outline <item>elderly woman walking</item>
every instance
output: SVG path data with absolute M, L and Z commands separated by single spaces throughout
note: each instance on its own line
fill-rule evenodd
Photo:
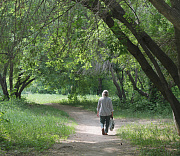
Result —
M 97 107 L 97 114 L 98 118 L 100 115 L 100 122 L 102 131 L 102 135 L 109 135 L 107 134 L 108 132 L 109 123 L 111 116 L 113 119 L 113 107 L 111 99 L 108 96 L 109 94 L 107 90 L 104 90 L 102 94 L 102 97 L 99 99 Z M 104 126 L 105 124 L 105 128 L 104 130 Z

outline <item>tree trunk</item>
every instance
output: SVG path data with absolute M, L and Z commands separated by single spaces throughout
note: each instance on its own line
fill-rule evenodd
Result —
M 18 97 L 18 93 L 21 83 L 21 76 L 24 74 L 22 73 L 21 72 L 18 76 L 17 81 L 14 87 L 15 89 L 15 91 L 16 92 L 12 93 L 16 95 L 16 99 Z
M 175 28 L 174 27 L 175 31 L 175 36 L 176 44 L 178 55 L 178 73 L 180 79 L 180 30 L 179 30 Z
M 160 48 L 152 39 L 147 33 L 142 30 L 141 30 L 140 26 L 133 21 L 133 19 L 124 17 L 126 12 L 124 10 L 115 0 L 108 0 L 104 1 L 109 8 L 111 9 L 111 14 L 113 15 L 107 15 L 114 18 L 125 24 L 125 25 L 132 33 L 136 38 L 142 47 L 145 51 L 149 51 L 154 54 L 157 58 L 168 71 L 174 80 L 174 81 L 179 88 L 180 90 L 180 80 L 178 76 L 178 71 L 177 67 L 173 61 L 163 52 Z
M 122 94 L 121 89 L 119 85 L 116 80 L 116 78 L 113 71 L 113 67 L 110 67 L 110 71 L 112 76 L 114 85 L 115 85 L 117 90 L 117 94 L 120 99 L 121 101 L 122 99 Z
M 136 83 L 131 74 L 130 71 L 126 71 L 127 75 L 128 75 L 131 82 L 133 86 L 134 90 L 135 90 L 141 95 L 146 97 L 147 99 L 149 96 L 149 95 L 138 88 L 137 87 Z
M 9 98 L 9 94 L 7 88 L 6 77 L 8 65 L 8 64 L 7 62 L 4 66 L 4 68 L 3 75 L 0 74 L 0 82 L 3 92 L 4 97 L 3 100 L 9 100 L 10 96 Z
M 16 92 L 14 93 L 16 96 L 16 98 L 21 98 L 21 95 L 22 91 L 26 88 L 24 87 L 28 87 L 26 86 L 31 83 L 31 82 L 35 80 L 35 78 L 34 78 L 30 80 L 29 81 L 30 77 L 31 76 L 27 76 L 25 80 L 21 81 L 21 75 L 24 73 L 20 73 L 18 77 L 18 79 L 15 86 Z
M 175 40 L 177 49 L 175 50 L 177 50 L 178 58 L 178 74 L 180 79 L 180 29 L 175 25 L 174 24 L 175 36 Z M 175 10 L 179 11 L 180 14 L 180 1 L 175 0 L 171 0 L 172 8 Z M 175 113 L 173 113 L 176 125 L 179 136 L 180 134 L 180 124 L 178 124 L 176 120 L 177 120 L 177 118 L 174 114 Z M 179 16 L 180 18 L 180 15 Z
M 101 95 L 102 91 L 103 93 L 102 82 L 102 78 L 98 78 L 98 86 L 97 95 Z
M 175 39 L 176 47 L 178 48 L 176 48 L 178 56 L 178 69 L 179 79 L 180 77 L 180 29 L 178 29 L 174 24 L 175 35 Z M 179 11 L 180 13 L 180 1 L 175 0 L 171 0 L 172 8 Z
M 13 65 L 12 58 L 10 58 L 10 65 L 9 78 L 10 92 L 10 94 L 14 94 L 12 93 L 13 91 Z
M 180 10 L 176 9 L 178 8 L 170 7 L 167 3 L 166 4 L 164 0 L 149 0 L 158 11 L 163 15 L 176 27 L 180 30 Z M 178 0 L 171 0 L 172 6 L 175 1 L 178 3 Z
M 124 88 L 124 83 L 123 85 L 124 79 L 124 73 L 122 69 L 122 78 L 120 75 L 118 71 L 116 70 L 117 77 L 120 83 L 121 87 L 122 95 L 124 100 L 126 101 L 126 96 Z
M 168 87 L 168 85 L 156 61 L 150 53 L 149 50 L 153 53 L 162 64 L 165 67 L 172 77 L 177 86 L 180 88 L 180 81 L 178 73 L 178 69 L 174 62 L 163 52 L 160 48 L 151 38 L 148 34 L 143 31 L 139 31 L 139 30 L 135 28 L 138 26 L 132 19 L 129 20 L 133 22 L 129 22 L 125 17 L 124 19 L 125 12 L 116 1 L 112 0 L 110 1 L 105 1 L 106 4 L 110 6 L 111 12 L 113 17 L 124 23 L 128 29 L 132 32 L 141 45 L 145 52 L 148 52 L 148 55 L 152 62 L 155 66 L 158 73 L 157 77 L 159 77 L 160 81 L 160 83 L 156 82 L 152 77 L 147 70 L 148 69 L 143 69 L 142 65 L 143 61 L 139 60 L 139 56 L 135 56 L 135 57 L 138 61 L 146 74 L 155 85 L 161 92 L 165 98 L 170 104 L 175 116 L 175 117 L 178 127 L 180 127 L 180 104 L 179 102 L 172 92 Z M 109 26 L 110 26 L 112 31 L 114 31 L 115 32 L 114 28 L 112 29 L 112 21 Z M 142 54 L 138 48 L 138 53 Z M 109 21 L 110 19 L 112 17 L 109 17 Z M 116 31 L 117 34 L 117 29 Z
M 173 117 L 177 130 L 179 137 L 180 135 L 180 128 L 176 121 L 176 119 L 174 114 L 173 112 Z
M 119 26 L 114 22 L 113 18 L 115 18 L 124 23 L 127 27 L 135 36 L 140 43 L 142 47 L 146 47 L 145 52 L 147 49 L 151 51 L 159 60 L 167 70 L 174 80 L 177 86 L 180 88 L 180 79 L 179 79 L 177 66 L 175 64 L 158 46 L 145 32 L 141 31 L 135 31 L 138 29 L 135 29 L 137 25 L 133 22 L 129 22 L 124 18 L 125 12 L 119 5 L 119 4 L 112 0 L 110 1 L 104 1 L 107 6 L 106 10 L 105 8 L 98 3 L 98 0 L 93 0 L 95 1 L 81 1 L 82 5 L 83 5 L 89 9 L 94 13 L 99 15 L 119 40 L 136 59 L 139 63 L 142 68 L 142 69 L 149 78 L 159 90 L 165 98 L 170 104 L 175 116 L 176 121 L 178 126 L 180 125 L 180 104 L 179 102 L 170 89 L 169 89 L 166 81 L 164 81 L 162 76 L 157 74 L 153 69 L 144 56 L 140 49 L 129 40 L 127 36 L 123 33 Z M 102 8 L 101 10 L 98 8 Z M 133 21 L 132 18 L 131 21 Z
M 149 84 L 149 95 L 148 100 L 151 102 L 155 103 L 158 98 L 157 95 L 158 90 L 157 89 L 154 84 L 150 81 Z
M 21 87 L 19 91 L 16 95 L 17 96 L 15 97 L 20 99 L 21 98 L 21 94 L 22 92 L 27 86 L 28 85 L 33 81 L 36 79 L 34 78 L 32 79 L 28 81 L 28 80 L 30 77 L 23 82 Z
M 4 79 L 1 75 L 0 73 L 0 82 L 3 92 L 4 97 L 3 100 L 7 100 L 5 99 L 9 100 L 9 94 L 7 88 L 6 78 Z

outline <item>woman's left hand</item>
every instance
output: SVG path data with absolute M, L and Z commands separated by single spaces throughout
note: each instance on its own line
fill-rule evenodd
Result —
M 99 118 L 99 112 L 98 110 L 97 115 Z

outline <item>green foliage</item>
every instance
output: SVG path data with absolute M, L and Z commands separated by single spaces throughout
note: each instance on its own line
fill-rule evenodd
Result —
M 98 100 L 100 97 L 96 95 L 86 95 L 82 96 L 77 96 L 72 98 L 74 99 L 69 99 L 69 97 L 68 95 L 68 99 L 62 99 L 58 102 L 61 104 L 66 105 L 72 105 L 77 107 L 81 107 L 81 108 L 95 112 L 96 112 L 97 104 Z
M 168 103 L 164 101 L 165 102 L 159 101 L 157 101 L 153 103 L 146 99 L 141 97 L 140 96 L 138 101 L 137 99 L 135 102 L 129 104 L 129 108 L 131 108 L 131 110 L 135 112 L 136 111 L 141 111 L 139 112 L 146 111 L 151 111 L 152 113 L 155 112 L 159 112 L 159 113 L 163 111 L 167 111 L 166 110 L 163 109 L 167 109 L 168 112 L 169 111 L 171 110 Z M 165 104 L 161 106 L 162 103 L 163 103 Z
M 120 137 L 131 141 L 140 147 L 140 152 L 144 155 L 166 155 L 174 153 L 178 153 L 179 147 L 179 145 L 177 133 L 172 122 L 168 123 L 154 124 L 149 125 L 145 125 L 139 126 L 139 124 L 137 125 L 131 125 L 123 127 L 123 126 L 120 128 L 119 133 Z M 120 100 L 116 97 L 110 97 L 113 101 L 114 109 L 114 118 L 129 118 L 136 121 L 138 119 L 136 118 L 145 119 L 157 119 L 172 118 L 172 112 L 170 116 L 170 110 L 165 113 L 160 112 L 156 111 L 151 111 L 147 109 L 148 110 L 134 111 L 133 107 L 132 109 L 128 105 L 129 109 L 124 109 L 120 106 L 116 106 L 116 102 Z M 98 100 L 101 97 L 97 96 L 88 95 L 84 96 L 75 96 L 78 98 L 74 101 L 68 100 L 66 96 L 61 97 L 59 94 L 59 99 L 58 103 L 80 107 L 94 112 L 96 113 L 96 109 Z M 167 149 L 177 149 L 177 151 L 170 151 Z M 141 102 L 144 102 L 149 103 L 145 99 Z M 161 110 L 162 110 L 162 108 L 158 108 Z M 142 106 L 144 106 L 143 103 Z
M 179 154 L 180 150 L 180 138 L 177 134 L 173 121 L 169 121 L 171 122 L 161 122 L 141 125 L 139 124 L 135 124 L 126 126 L 122 126 L 118 131 L 118 135 L 122 138 L 128 140 L 135 145 L 139 146 L 140 155 L 145 156 L 167 156 Z
M 4 126 L 5 125 L 9 123 L 9 120 L 5 118 L 4 117 L 5 112 L 4 114 L 4 112 L 0 112 L 0 143 L 2 143 L 8 139 L 8 134 Z
M 98 100 L 100 97 L 96 95 L 83 95 L 85 96 L 76 95 L 76 100 L 69 100 L 69 96 L 65 95 L 53 94 L 27 94 L 29 95 L 24 94 L 23 97 L 27 99 L 28 101 L 38 103 L 44 104 L 45 103 L 58 103 L 68 105 L 78 106 L 81 107 L 86 108 L 92 111 L 96 111 L 96 108 Z
M 75 104 L 79 102 L 78 98 L 76 93 L 71 93 L 73 94 L 69 94 L 68 96 L 68 100 L 72 105 L 72 103 Z
M 7 112 L 4 114 L 4 118 L 7 118 L 11 121 L 7 124 L 2 124 L 5 130 L 8 137 L 2 143 L 1 141 L 1 146 L 0 146 L 2 150 L 25 149 L 27 150 L 31 148 L 38 150 L 43 150 L 48 148 L 54 144 L 55 142 L 59 142 L 61 138 L 62 139 L 66 139 L 69 135 L 73 133 L 74 131 L 73 125 L 69 125 L 68 115 L 66 113 L 52 107 L 33 103 L 28 103 L 22 100 L 11 100 L 13 101 L 9 102 L 0 103 L 0 109 Z
M 126 102 L 124 101 L 120 101 L 118 97 L 111 94 L 110 93 L 110 97 L 112 100 L 115 111 L 114 114 L 119 118 L 127 118 L 125 117 L 132 118 L 171 118 L 172 116 L 172 111 L 168 103 L 164 101 L 158 101 L 155 103 L 150 102 L 146 99 L 142 98 L 138 95 L 135 96 L 137 96 L 136 100 L 137 99 L 135 103 L 132 103 L 131 99 L 127 100 Z M 24 97 L 29 101 L 42 104 L 45 103 L 53 103 L 72 104 L 72 105 L 87 108 L 93 111 L 96 111 L 96 108 L 98 100 L 101 96 L 102 95 L 83 95 L 83 96 L 76 94 L 63 95 L 55 94 L 23 94 L 23 98 Z
M 129 96 L 126 100 L 127 101 L 120 101 L 117 97 L 113 97 L 112 100 L 113 100 L 113 104 L 116 108 L 118 112 L 115 112 L 117 115 L 124 118 L 125 117 L 138 118 L 142 116 L 144 118 L 146 118 L 146 116 L 150 116 L 153 118 L 170 117 L 172 117 L 172 110 L 169 103 L 162 98 L 157 99 L 152 102 L 148 99 L 139 95 L 137 92 L 132 95 L 134 96 L 130 98 Z M 123 116 L 122 114 L 118 115 L 118 113 L 123 113 Z M 152 115 L 157 114 L 154 116 Z M 160 95 L 159 97 L 161 97 Z
M 173 122 L 169 118 L 173 119 L 172 118 L 172 112 L 168 111 L 165 113 L 160 112 L 156 111 L 144 110 L 138 111 L 134 111 L 134 108 L 129 107 L 129 103 L 127 102 L 126 104 L 128 108 L 129 109 L 122 107 L 125 103 L 121 103 L 117 97 L 110 96 L 113 102 L 114 108 L 114 119 L 119 118 L 124 119 L 129 118 L 134 121 L 138 121 L 138 119 L 144 119 L 142 120 L 143 122 L 146 118 L 149 122 L 149 119 L 156 119 L 155 121 L 163 119 L 165 119 L 171 122 L 156 123 L 156 122 L 152 124 L 139 125 L 133 124 L 134 125 L 123 126 L 118 130 L 119 132 L 120 137 L 131 141 L 135 144 L 139 146 L 141 154 L 144 155 L 167 155 L 165 154 L 173 155 L 173 153 L 178 153 L 179 149 L 179 138 L 175 129 Z M 43 103 L 50 102 L 54 102 L 63 104 L 67 105 L 71 105 L 83 108 L 84 109 L 92 111 L 96 113 L 97 103 L 100 97 L 100 96 L 91 95 L 81 96 L 75 96 L 78 98 L 74 101 L 68 100 L 68 96 L 56 95 L 52 95 L 48 94 L 44 95 L 40 94 L 34 94 L 34 96 L 33 95 L 29 96 L 27 96 L 28 99 L 32 99 L 32 102 L 33 101 L 37 101 L 38 96 L 42 98 L 40 99 L 44 99 Z M 177 149 L 177 151 L 172 151 L 167 149 Z M 149 102 L 144 99 L 141 101 L 144 102 L 148 103 Z M 31 98 L 35 96 L 36 98 L 33 99 Z M 160 106 L 160 111 L 162 105 L 158 105 Z M 119 106 L 117 103 L 120 102 Z
M 116 88 L 113 83 L 112 80 L 111 80 L 107 78 L 105 80 L 104 78 L 102 82 L 103 88 L 103 90 L 108 90 L 109 92 L 110 97 L 111 96 L 115 96 L 117 91 L 116 92 Z M 101 95 L 100 94 L 100 96 L 101 96 Z

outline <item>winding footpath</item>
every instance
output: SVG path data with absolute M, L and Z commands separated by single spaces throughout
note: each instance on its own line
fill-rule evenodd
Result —
M 67 156 L 82 156 L 80 155 L 87 156 L 138 156 L 138 154 L 137 147 L 134 147 L 127 142 L 121 140 L 116 134 L 116 130 L 125 124 L 132 123 L 131 121 L 122 121 L 119 119 L 115 119 L 115 128 L 113 131 L 109 131 L 108 135 L 106 136 L 101 134 L 101 130 L 99 120 L 95 113 L 88 111 L 84 110 L 80 108 L 64 105 L 56 104 L 46 104 L 48 105 L 64 111 L 68 113 L 70 117 L 71 118 L 75 119 L 78 125 L 76 127 L 76 133 L 72 135 L 66 140 L 56 144 L 43 155 L 54 156 L 62 156 L 60 155 Z

